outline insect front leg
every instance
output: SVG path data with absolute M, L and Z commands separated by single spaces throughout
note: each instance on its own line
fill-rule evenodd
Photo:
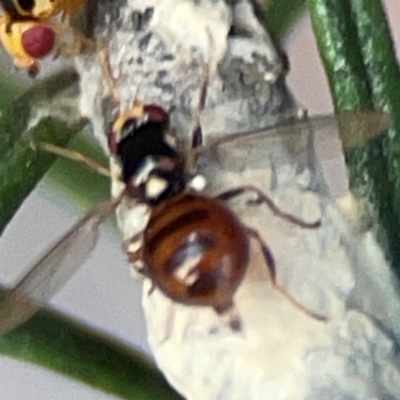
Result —
M 327 318 L 315 313 L 304 306 L 289 293 L 281 286 L 277 283 L 276 278 L 276 270 L 274 258 L 270 250 L 267 245 L 261 237 L 258 231 L 252 228 L 246 226 L 246 231 L 248 235 L 258 241 L 258 242 L 261 247 L 262 254 L 266 264 L 270 273 L 271 281 L 275 289 L 285 296 L 292 304 L 301 310 L 307 315 L 317 320 L 322 321 L 327 321 Z
M 39 141 L 32 141 L 32 148 L 44 151 L 75 161 L 80 162 L 84 164 L 92 170 L 97 173 L 106 177 L 110 177 L 110 172 L 108 168 L 106 168 L 91 158 L 87 157 L 76 151 L 56 146 L 50 143 Z
M 249 204 L 257 204 L 266 203 L 273 213 L 278 216 L 286 220 L 303 228 L 311 229 L 319 227 L 321 224 L 321 219 L 311 223 L 304 221 L 297 217 L 285 212 L 278 207 L 269 196 L 256 187 L 252 185 L 244 185 L 224 192 L 215 197 L 221 200 L 229 200 L 233 198 L 243 194 L 247 192 L 253 192 L 257 194 L 257 198 L 254 200 L 249 200 Z
M 99 64 L 102 70 L 103 74 L 103 76 L 107 84 L 110 94 L 112 101 L 117 105 L 120 103 L 118 94 L 117 93 L 116 84 L 111 71 L 110 65 L 107 59 L 107 55 L 105 50 L 99 50 L 96 57 Z
M 128 120 L 136 120 L 144 117 L 145 113 L 145 104 L 139 100 L 135 99 L 132 106 L 128 109 L 118 113 L 118 116 L 112 125 L 110 132 L 108 132 L 108 140 L 109 148 L 112 153 L 117 153 L 118 144 L 124 133 L 124 128 Z M 119 107 L 120 102 L 117 90 L 117 86 L 111 70 L 109 62 L 107 58 L 107 54 L 105 50 L 100 50 L 97 54 L 97 60 L 102 70 L 103 76 L 107 85 L 112 103 L 117 107 Z

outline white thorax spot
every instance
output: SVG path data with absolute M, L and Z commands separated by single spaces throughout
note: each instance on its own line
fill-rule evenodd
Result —
M 166 179 L 156 176 L 152 176 L 147 180 L 145 188 L 145 195 L 147 199 L 151 200 L 155 200 L 160 197 L 163 192 L 168 188 L 169 184 L 169 183 Z
M 162 169 L 172 169 L 175 163 L 167 158 L 158 160 L 153 157 L 149 156 L 144 159 L 142 166 L 134 177 L 132 182 L 135 187 L 144 186 L 144 194 L 145 198 L 151 201 L 157 200 L 168 188 L 171 185 L 168 179 L 158 175 L 156 171 L 161 168 Z
M 202 192 L 205 188 L 207 184 L 207 180 L 206 179 L 203 175 L 197 174 L 193 176 L 188 183 L 188 187 L 191 189 L 196 192 Z
M 155 169 L 157 165 L 157 161 L 152 157 L 146 157 L 144 160 L 142 167 L 139 169 L 138 173 L 134 176 L 133 183 L 136 187 L 141 186 L 139 185 L 144 184 L 148 181 L 150 173 Z

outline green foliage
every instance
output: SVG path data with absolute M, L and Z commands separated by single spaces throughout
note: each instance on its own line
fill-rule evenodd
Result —
M 387 241 L 389 254 L 396 269 L 400 269 L 400 180 L 399 159 L 400 139 L 399 135 L 400 123 L 400 74 L 388 26 L 380 0 L 309 0 L 308 4 L 320 52 L 328 78 L 336 110 L 367 109 L 380 108 L 393 114 L 394 128 L 364 145 L 347 152 L 346 156 L 350 171 L 351 186 L 360 197 L 367 198 L 375 206 L 380 224 L 383 228 L 381 239 L 383 243 Z
M 395 90 L 400 86 L 399 75 L 385 18 L 379 0 L 308 0 L 308 5 L 337 110 L 382 107 L 397 112 L 395 122 L 398 127 L 399 92 Z M 178 398 L 152 368 L 129 349 L 111 343 L 85 327 L 79 327 L 55 314 L 41 313 L 16 330 L 0 338 L 0 353 L 30 361 L 83 381 L 100 389 L 127 399 L 167 399 Z M 32 136 L 63 146 L 69 143 L 85 122 L 77 119 L 72 127 L 59 120 L 46 119 L 32 129 L 27 129 L 31 114 L 32 104 L 45 92 L 63 91 L 66 85 L 73 85 L 77 78 L 72 75 L 63 79 L 58 78 L 33 88 L 8 107 L 9 101 L 17 93 L 4 77 L 0 77 L 1 96 L 0 107 L 6 107 L 0 121 L 0 233 L 25 199 L 56 160 L 53 155 L 35 151 L 30 144 Z M 377 205 L 381 221 L 390 239 L 390 249 L 397 264 L 399 259 L 399 205 L 398 137 L 397 130 L 392 132 L 348 153 L 347 157 L 352 173 L 352 184 Z M 48 181 L 85 203 L 98 201 L 108 197 L 108 179 L 96 176 L 82 165 L 59 159 L 48 175 Z M 270 6 L 266 24 L 276 38 L 282 37 L 302 9 L 305 1 L 293 0 L 274 0 Z M 84 138 L 78 137 L 70 144 L 86 154 L 94 153 L 94 157 L 103 162 L 105 157 Z
M 265 17 L 265 25 L 269 33 L 278 41 L 283 38 L 294 24 L 305 9 L 306 5 L 306 0 L 273 0 L 271 1 L 265 0 L 266 6 Z
M 36 151 L 33 144 L 33 140 L 50 142 L 56 145 L 63 147 L 67 145 L 69 141 L 83 126 L 83 121 L 79 118 L 71 124 L 46 118 L 30 129 L 32 103 L 50 91 L 53 97 L 55 93 L 61 92 L 67 87 L 77 82 L 77 74 L 69 72 L 64 73 L 59 74 L 25 93 L 9 106 L 4 112 L 0 120 L 0 233 L 2 232 L 18 208 L 55 161 L 56 157 L 48 153 Z
M 60 157 L 49 171 L 45 178 L 47 182 L 53 187 L 67 195 L 69 199 L 73 200 L 87 208 L 97 203 L 108 199 L 110 195 L 110 183 L 108 178 L 93 171 L 81 163 Z M 99 145 L 91 138 L 86 135 L 79 134 L 71 140 L 68 145 L 69 149 L 76 150 L 103 165 L 107 166 L 108 161 Z
M 167 384 L 160 373 L 156 371 L 153 365 L 131 349 L 118 344 L 107 338 L 55 313 L 41 311 L 29 321 L 12 332 L 0 337 L 0 353 L 14 357 L 21 360 L 34 362 L 39 365 L 46 367 L 70 377 L 80 380 L 96 388 L 125 399 L 140 400 L 154 399 L 175 400 L 182 399 Z

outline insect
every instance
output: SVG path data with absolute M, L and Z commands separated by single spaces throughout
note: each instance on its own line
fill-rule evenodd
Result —
M 132 107 L 117 116 L 108 137 L 111 153 L 119 168 L 114 180 L 120 183 L 121 190 L 110 200 L 95 207 L 64 236 L 30 271 L 10 293 L 0 308 L 0 332 L 7 332 L 25 321 L 53 296 L 83 262 L 95 245 L 99 225 L 120 206 L 132 211 L 139 204 L 146 206 L 148 217 L 143 230 L 130 232 L 125 238 L 123 245 L 130 261 L 139 272 L 151 279 L 154 285 L 175 301 L 186 304 L 212 307 L 218 314 L 232 316 L 229 323 L 233 329 L 240 329 L 240 322 L 232 312 L 235 292 L 240 285 L 247 270 L 250 240 L 257 241 L 264 257 L 265 267 L 269 269 L 273 287 L 284 295 L 294 306 L 313 318 L 320 320 L 326 319 L 307 309 L 278 284 L 275 272 L 274 257 L 258 231 L 245 225 L 224 202 L 248 192 L 256 194 L 256 206 L 267 205 L 277 217 L 306 229 L 317 229 L 321 221 L 305 222 L 279 209 L 267 195 L 254 186 L 248 185 L 232 188 L 214 197 L 199 194 L 196 182 L 199 177 L 195 170 L 196 157 L 184 156 L 179 147 L 170 144 L 169 114 L 158 105 L 147 105 L 137 101 Z M 302 121 L 290 122 L 282 126 L 259 131 L 225 136 L 216 139 L 204 148 L 213 151 L 224 143 L 243 145 L 242 138 L 261 151 L 271 144 L 268 140 L 271 136 L 286 137 L 296 131 L 315 131 L 315 137 L 330 138 L 338 120 L 332 116 Z M 365 138 L 353 136 L 359 128 L 371 127 L 367 137 L 374 136 L 391 125 L 386 114 L 378 112 L 360 112 L 353 115 L 341 115 L 345 125 L 353 125 L 344 141 L 345 145 L 354 146 Z M 201 136 L 201 127 L 197 122 L 193 130 L 193 138 Z M 82 157 L 75 154 L 59 153 L 82 162 Z M 111 90 L 111 95 L 116 100 L 116 93 Z M 194 148 L 197 139 L 191 141 Z
M 151 279 L 154 285 L 175 301 L 190 305 L 209 306 L 222 315 L 229 313 L 234 305 L 234 296 L 247 270 L 250 240 L 256 240 L 260 245 L 275 288 L 284 294 L 288 300 L 309 316 L 323 320 L 324 318 L 307 309 L 276 283 L 272 253 L 257 231 L 244 225 L 236 214 L 227 207 L 225 201 L 247 192 L 256 194 L 258 206 L 265 204 L 279 217 L 305 228 L 313 229 L 319 227 L 320 221 L 304 222 L 278 209 L 267 195 L 253 186 L 245 186 L 234 188 L 214 197 L 199 194 L 192 189 L 192 183 L 196 176 L 186 170 L 184 157 L 165 140 L 169 132 L 168 121 L 163 118 L 169 114 L 153 105 L 148 108 L 144 105 L 142 118 L 127 117 L 119 121 L 119 141 L 115 145 L 115 156 L 121 167 L 120 179 L 126 187 L 117 198 L 97 206 L 68 232 L 31 270 L 6 299 L 0 311 L 0 332 L 8 331 L 28 318 L 58 290 L 85 259 L 96 242 L 98 226 L 121 204 L 130 207 L 144 203 L 149 209 L 149 218 L 145 230 L 126 239 L 123 246 L 128 255 L 129 261 L 134 264 L 138 271 Z M 229 321 L 234 329 L 240 329 L 240 322 L 235 318 Z M 279 130 L 286 132 L 294 128 L 290 126 Z
M 30 77 L 35 77 L 39 71 L 39 60 L 47 56 L 54 51 L 55 56 L 61 55 L 65 57 L 71 57 L 86 49 L 92 49 L 95 45 L 77 29 L 70 24 L 80 10 L 83 3 L 83 0 L 67 1 L 27 1 L 1 1 L 5 12 L 0 18 L 0 39 L 5 49 L 12 58 L 15 66 L 21 69 L 26 69 Z M 52 18 L 61 14 L 61 21 Z
M 168 132 L 168 121 L 161 118 L 167 115 L 155 106 L 151 106 L 144 124 L 138 127 L 134 119 L 128 118 L 122 126 L 123 133 L 117 147 L 117 155 L 122 167 L 122 177 L 126 185 L 126 196 L 138 199 L 142 203 L 148 204 L 151 210 L 149 220 L 145 230 L 138 235 L 143 243 L 139 250 L 136 236 L 126 241 L 124 245 L 131 263 L 140 265 L 139 270 L 152 280 L 154 284 L 173 300 L 188 304 L 212 306 L 219 315 L 231 311 L 233 307 L 233 297 L 245 274 L 249 259 L 249 238 L 255 238 L 261 244 L 267 265 L 271 266 L 272 255 L 256 230 L 244 226 L 236 215 L 223 202 L 246 192 L 255 192 L 258 202 L 267 204 L 275 214 L 304 228 L 317 228 L 321 222 L 307 223 L 278 209 L 267 195 L 253 186 L 243 186 L 229 190 L 215 197 L 209 197 L 197 193 L 190 188 L 190 183 L 195 177 L 185 170 L 185 159 L 165 141 L 165 136 Z M 320 317 L 307 310 L 294 299 L 290 297 L 291 301 L 308 314 L 319 319 Z

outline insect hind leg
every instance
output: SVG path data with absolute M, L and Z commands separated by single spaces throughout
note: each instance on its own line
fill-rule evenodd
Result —
M 246 231 L 248 235 L 258 241 L 261 247 L 262 254 L 266 264 L 270 273 L 271 280 L 274 287 L 279 292 L 296 307 L 309 316 L 319 321 L 327 321 L 326 317 L 315 313 L 304 306 L 294 297 L 281 286 L 277 283 L 276 278 L 276 271 L 275 262 L 272 254 L 270 250 L 267 245 L 261 237 L 258 231 L 252 228 L 246 226 Z
M 274 214 L 286 220 L 303 228 L 311 229 L 318 228 L 321 224 L 321 219 L 311 223 L 305 221 L 295 216 L 285 212 L 278 207 L 269 196 L 256 187 L 252 185 L 243 185 L 230 190 L 223 192 L 215 197 L 221 200 L 229 200 L 233 198 L 243 194 L 247 192 L 253 192 L 257 194 L 257 198 L 254 200 L 249 200 L 249 204 L 257 204 L 266 203 L 269 208 L 271 209 Z
M 234 304 L 233 303 L 230 307 L 222 311 L 216 310 L 215 310 L 222 320 L 227 327 L 228 325 L 230 329 L 234 332 L 241 332 L 243 328 L 242 320 Z

